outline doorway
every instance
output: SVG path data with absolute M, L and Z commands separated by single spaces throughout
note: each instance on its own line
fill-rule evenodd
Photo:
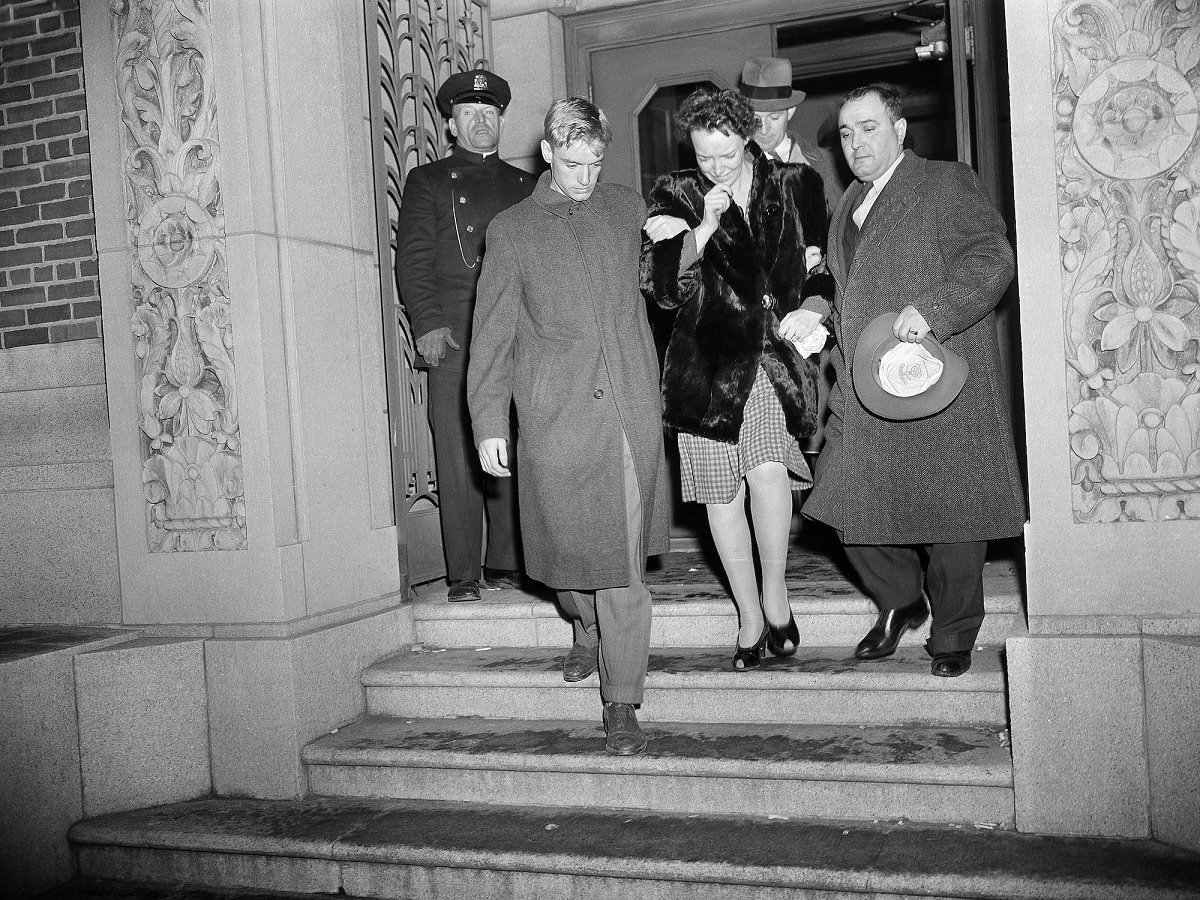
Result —
M 568 93 L 588 96 L 609 115 L 616 136 L 606 155 L 605 179 L 638 187 L 645 195 L 657 176 L 690 164 L 670 125 L 670 115 L 687 92 L 702 84 L 736 88 L 743 63 L 749 56 L 782 56 L 793 64 L 793 87 L 808 93 L 792 121 L 792 128 L 827 150 L 841 167 L 843 184 L 850 181 L 836 134 L 837 106 L 848 90 L 873 81 L 887 81 L 901 90 L 909 124 L 907 146 L 926 158 L 963 161 L 974 165 L 1001 211 L 1011 211 L 1011 156 L 1005 123 L 999 120 L 1003 24 L 994 4 L 964 0 L 814 0 L 799 5 L 795 0 L 658 0 L 641 4 L 565 17 Z M 680 500 L 672 440 L 667 443 L 675 495 L 672 514 L 672 539 L 677 547 L 707 535 L 703 508 Z M 1017 334 L 1015 293 L 1000 306 L 998 326 L 1013 398 L 1019 398 L 1017 357 L 1012 342 Z M 661 352 L 671 323 L 653 309 L 651 315 Z

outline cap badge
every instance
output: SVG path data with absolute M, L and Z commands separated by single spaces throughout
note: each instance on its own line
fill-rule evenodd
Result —
M 485 75 L 481 74 L 474 75 L 473 90 L 479 91 L 487 89 L 487 79 Z

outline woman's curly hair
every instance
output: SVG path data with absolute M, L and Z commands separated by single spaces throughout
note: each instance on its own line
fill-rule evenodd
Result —
M 687 96 L 675 114 L 675 123 L 684 135 L 689 135 L 693 131 L 719 131 L 726 134 L 735 134 L 747 141 L 756 130 L 757 122 L 754 112 L 747 99 L 737 91 L 730 89 L 716 91 L 702 87 Z

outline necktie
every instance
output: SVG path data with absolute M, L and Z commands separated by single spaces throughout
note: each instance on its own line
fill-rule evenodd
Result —
M 860 229 L 873 204 L 877 193 L 873 182 L 864 196 L 862 201 L 852 214 L 853 221 Z

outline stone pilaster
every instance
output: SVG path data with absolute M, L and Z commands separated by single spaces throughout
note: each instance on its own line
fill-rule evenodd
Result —
M 287 796 L 303 790 L 298 748 L 325 728 L 353 719 L 363 708 L 355 667 L 403 644 L 407 636 L 397 616 L 401 585 L 392 502 L 363 5 L 335 0 L 210 2 L 206 0 L 118 0 L 83 5 L 85 55 L 124 622 L 155 632 L 205 637 L 213 780 L 220 790 Z M 282 728 L 276 712 L 303 706 Z M 213 668 L 236 659 L 236 679 Z M 260 769 L 280 777 L 253 784 Z
M 1195 548 L 1200 540 L 1200 387 L 1197 348 L 1200 343 L 1200 255 L 1195 222 L 1200 208 L 1197 86 L 1200 82 L 1200 9 L 1168 0 L 1134 2 L 1023 0 L 1006 4 L 1030 513 L 1025 539 L 1030 636 L 1009 641 L 1010 689 L 1019 827 L 1033 830 L 1156 837 L 1195 848 L 1195 832 L 1178 824 L 1200 814 L 1200 759 L 1182 760 L 1172 719 L 1194 723 L 1196 712 L 1181 685 L 1196 677 L 1196 654 L 1181 651 L 1200 631 Z M 1170 677 L 1156 661 L 1170 651 L 1187 666 Z

